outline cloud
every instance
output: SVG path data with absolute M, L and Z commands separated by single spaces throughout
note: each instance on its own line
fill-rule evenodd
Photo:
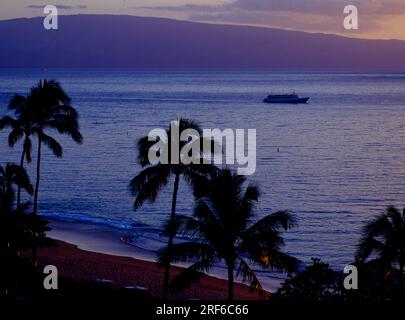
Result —
M 246 10 L 275 11 L 293 12 L 313 14 L 328 15 L 335 13 L 341 14 L 345 6 L 349 4 L 355 5 L 365 14 L 400 14 L 405 13 L 405 0 L 353 0 L 349 1 L 345 0 L 236 0 L 229 4 L 224 4 L 229 8 L 234 8 Z
M 225 5 L 204 5 L 188 4 L 184 4 L 186 5 L 174 6 L 151 6 L 133 7 L 133 9 L 159 10 L 164 11 L 188 12 L 214 12 L 221 11 L 225 9 Z
M 405 0 L 353 0 L 349 1 L 345 0 L 236 0 L 217 5 L 204 5 L 188 4 L 177 6 L 155 6 L 137 7 L 140 9 L 162 10 L 169 11 L 178 11 L 194 13 L 201 12 L 209 12 L 213 13 L 224 12 L 229 12 L 229 10 L 264 11 L 279 12 L 277 11 L 326 15 L 335 14 L 342 14 L 344 7 L 349 4 L 356 5 L 362 13 L 369 15 L 376 14 L 393 14 L 391 15 L 405 14 Z
M 43 8 L 46 6 L 44 5 L 39 5 L 34 4 L 26 6 L 26 8 L 33 9 L 38 9 Z
M 55 5 L 58 9 L 67 10 L 82 9 L 86 9 L 89 8 L 85 5 L 78 5 L 74 6 L 68 5 L 60 4 L 59 5 Z M 26 8 L 33 9 L 43 9 L 46 5 L 35 4 L 31 4 L 31 5 L 26 6 Z

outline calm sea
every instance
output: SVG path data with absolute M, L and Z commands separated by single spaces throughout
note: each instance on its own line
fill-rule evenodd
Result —
M 170 209 L 171 186 L 164 190 L 155 204 L 146 204 L 135 214 L 132 209 L 133 200 L 127 190 L 127 183 L 140 169 L 136 162 L 136 141 L 154 128 L 167 126 L 170 121 L 182 117 L 195 119 L 205 128 L 257 128 L 257 172 L 248 179 L 259 185 L 262 194 L 257 212 L 257 217 L 282 209 L 291 210 L 299 219 L 299 226 L 286 235 L 287 251 L 307 262 L 312 257 L 320 257 L 336 267 L 351 262 L 362 226 L 389 205 L 405 206 L 405 74 L 353 74 L 246 72 L 174 72 L 102 70 L 0 70 L 0 116 L 6 114 L 7 102 L 14 93 L 24 94 L 41 78 L 53 78 L 60 81 L 73 100 L 73 104 L 80 113 L 84 144 L 79 146 L 65 138 L 59 138 L 64 147 L 64 159 L 57 159 L 47 151 L 44 153 L 40 194 L 40 213 L 70 220 L 80 220 L 110 225 L 134 235 L 137 245 L 153 250 L 163 245 L 158 231 Z M 294 91 L 311 98 L 309 105 L 267 105 L 260 102 L 270 92 L 289 92 Z M 21 143 L 13 151 L 7 147 L 7 133 L 0 133 L 0 162 L 18 161 L 21 150 Z M 193 201 L 188 187 L 182 182 L 177 211 L 189 215 L 192 211 Z M 29 171 L 33 173 L 34 165 L 30 164 Z

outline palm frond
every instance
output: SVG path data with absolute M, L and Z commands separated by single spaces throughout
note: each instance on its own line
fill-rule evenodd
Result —
M 246 252 L 249 260 L 257 264 L 263 268 L 269 270 L 287 272 L 289 273 L 294 272 L 298 269 L 299 261 L 298 259 L 287 254 L 282 252 L 275 248 L 264 248 L 262 250 L 258 250 L 250 251 Z
M 369 257 L 375 252 L 376 254 L 380 254 L 383 252 L 385 245 L 380 241 L 372 237 L 364 237 L 366 238 L 362 238 L 358 246 L 356 254 L 356 259 L 360 261 L 364 261 L 365 260 Z
M 182 271 L 182 272 L 175 276 L 170 285 L 170 289 L 174 292 L 179 292 L 184 290 L 192 284 L 198 282 L 204 273 L 208 273 L 212 265 L 212 261 L 208 259 L 207 260 L 201 259 L 203 260 L 198 261 Z
M 217 233 L 217 232 L 221 233 L 223 226 L 220 220 L 220 215 L 216 208 L 208 197 L 204 197 L 197 200 L 196 199 L 196 203 L 193 215 L 203 223 L 207 225 L 212 232 Z
M 296 225 L 296 218 L 291 214 L 287 211 L 280 211 L 273 213 L 266 216 L 255 223 L 245 232 L 249 233 L 266 232 L 272 230 L 279 230 L 281 229 L 288 230 Z
M 264 290 L 254 271 L 250 268 L 246 261 L 242 258 L 240 256 L 237 260 L 239 261 L 239 265 L 237 268 L 237 272 L 236 276 L 242 278 L 242 282 L 244 282 L 248 281 L 250 285 L 250 288 L 254 290 L 258 290 L 260 292 L 264 293 Z
M 26 190 L 28 194 L 32 195 L 33 193 L 33 187 L 30 181 L 30 179 L 25 169 L 16 164 L 8 163 L 5 170 L 5 174 L 9 183 L 14 183 L 21 188 Z
M 55 106 L 53 110 L 55 114 L 64 114 L 74 119 L 78 119 L 79 117 L 79 115 L 75 108 L 69 105 L 65 104 L 61 105 L 59 105 Z
M 51 150 L 56 157 L 61 158 L 63 155 L 63 150 L 61 145 L 53 138 L 43 133 L 40 137 L 41 141 L 42 142 Z
M 159 250 L 158 249 L 157 258 L 158 262 L 164 264 L 168 262 L 168 261 L 176 263 L 181 261 L 186 262 L 192 262 L 196 260 L 207 260 L 214 261 L 216 258 L 216 251 L 209 244 L 198 242 L 184 242 L 182 243 L 174 244 L 169 252 L 167 246 Z
M 9 102 L 8 107 L 11 110 L 17 110 L 21 108 L 25 108 L 25 107 L 27 103 L 27 98 L 18 94 L 15 94 Z
M 175 220 L 173 222 L 170 218 L 163 227 L 163 233 L 167 235 L 170 234 L 176 234 L 181 235 L 196 241 L 203 239 L 204 233 L 205 225 L 198 220 L 194 218 L 183 215 L 177 215 Z
M 157 165 L 148 167 L 143 170 L 129 182 L 129 189 L 132 195 L 136 197 L 134 204 L 134 209 L 137 210 L 146 200 L 155 201 L 159 192 L 161 188 L 167 185 L 170 173 L 170 169 L 168 165 Z
M 239 205 L 239 210 L 238 210 L 242 216 L 240 221 L 243 221 L 243 228 L 245 228 L 247 223 L 253 214 L 253 211 L 258 201 L 260 194 L 258 187 L 253 185 L 248 185 L 242 198 Z
M 268 229 L 259 229 L 254 232 L 248 230 L 240 236 L 240 240 L 238 246 L 241 252 L 247 251 L 251 252 L 255 250 L 261 251 L 266 248 L 274 248 L 278 249 L 284 245 L 284 240 L 282 236 L 280 231 L 276 230 Z
M 391 206 L 387 208 L 386 212 L 386 216 L 388 219 L 392 221 L 392 225 L 393 229 L 398 230 L 400 230 L 402 227 L 402 216 L 400 211 L 393 206 Z
M 149 156 L 149 151 L 151 147 L 157 143 L 156 141 L 149 141 L 149 139 L 147 136 L 140 139 L 139 140 L 137 145 L 138 151 L 138 159 L 142 167 L 144 167 L 148 165 L 150 165 Z
M 17 142 L 19 140 L 24 136 L 24 132 L 22 128 L 16 127 L 10 133 L 8 137 L 8 143 L 10 147 L 13 147 Z
M 404 243 L 403 238 L 405 227 L 401 212 L 392 206 L 387 208 L 385 212 L 380 215 L 363 227 L 363 235 L 357 249 L 356 256 L 358 260 L 363 262 L 374 254 L 376 255 L 376 259 L 382 261 L 386 265 L 393 265 L 403 259 L 405 259 L 403 253 Z
M 67 114 L 58 114 L 60 113 L 54 114 L 54 113 L 50 115 L 50 117 L 49 122 L 53 121 L 59 123 L 57 124 L 68 126 L 66 127 L 78 128 L 79 124 L 77 118 Z
M 13 211 L 13 205 L 15 198 L 15 193 L 14 186 L 18 186 L 25 190 L 30 194 L 34 193 L 33 192 L 33 188 L 30 182 L 29 177 L 24 168 L 12 163 L 7 163 L 5 167 L 0 166 L 0 211 L 4 209 L 7 211 Z
M 363 234 L 365 238 L 369 238 L 376 237 L 386 234 L 392 231 L 392 226 L 389 221 L 387 216 L 385 213 L 380 215 L 373 220 L 369 223 L 363 228 Z
M 201 137 L 202 135 L 202 130 L 200 126 L 196 121 L 189 119 L 184 118 L 180 118 L 178 121 L 179 132 L 181 133 L 183 131 L 188 129 L 192 129 L 198 132 Z M 170 129 L 167 131 L 170 132 Z
M 25 157 L 28 163 L 31 163 L 32 159 L 32 144 L 31 140 L 27 135 L 24 140 L 24 144 L 23 146 L 25 153 Z
M 191 164 L 186 167 L 188 168 L 183 172 L 183 176 L 185 180 L 192 188 L 194 196 L 196 199 L 206 196 L 210 191 L 210 178 L 218 174 L 219 168 L 214 165 L 208 164 Z
M 72 128 L 68 134 L 73 140 L 75 142 L 79 144 L 82 144 L 83 142 L 83 137 L 79 130 L 75 128 Z
M 36 87 L 40 93 L 41 94 L 49 100 L 49 99 L 54 100 L 55 103 L 51 105 L 58 105 L 60 104 L 65 105 L 69 105 L 71 101 L 70 97 L 68 96 L 62 88 L 59 82 L 54 80 L 48 80 L 44 80 L 39 82 L 38 86 Z
M 4 116 L 4 117 L 0 119 L 0 130 L 2 130 L 7 127 L 14 128 L 16 125 L 17 120 L 14 119 L 9 116 Z
M 184 243 L 174 244 L 169 253 L 167 246 L 158 251 L 158 262 L 164 264 L 168 261 L 173 262 L 183 261 L 186 262 L 192 262 L 192 265 L 185 269 L 172 280 L 171 289 L 175 291 L 179 291 L 183 290 L 192 283 L 198 281 L 203 273 L 208 273 L 214 263 L 220 261 L 220 259 L 217 255 L 215 250 L 208 244 L 196 242 L 186 242 Z
M 56 130 L 61 134 L 70 136 L 76 143 L 81 144 L 83 139 L 82 135 L 78 129 L 78 125 L 76 121 L 71 121 L 69 118 L 63 121 L 54 120 L 50 120 L 46 122 L 44 127 L 46 128 L 47 127 L 52 128 Z

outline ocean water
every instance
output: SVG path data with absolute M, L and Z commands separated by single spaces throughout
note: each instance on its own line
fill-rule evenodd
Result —
M 248 180 L 260 186 L 261 196 L 256 213 L 258 218 L 274 211 L 288 209 L 297 216 L 299 226 L 285 234 L 287 251 L 306 262 L 312 257 L 319 257 L 337 268 L 352 261 L 362 226 L 389 205 L 405 206 L 405 74 L 293 73 L 225 71 L 186 71 L 84 70 L 56 70 L 2 69 L 0 73 L 0 116 L 6 115 L 7 102 L 14 93 L 24 94 L 41 78 L 58 79 L 73 100 L 73 104 L 79 112 L 84 144 L 78 146 L 65 137 L 58 138 L 64 146 L 64 159 L 57 159 L 46 150 L 43 156 L 39 211 L 46 216 L 108 225 L 134 236 L 135 244 L 151 251 L 159 248 L 165 240 L 159 236 L 159 229 L 169 214 L 172 188 L 171 183 L 161 194 L 155 204 L 146 203 L 137 213 L 132 210 L 133 199 L 127 189 L 128 182 L 141 169 L 136 162 L 136 141 L 154 128 L 168 126 L 169 122 L 180 117 L 196 119 L 204 128 L 257 128 L 257 171 Z M 293 90 L 311 99 L 308 105 L 268 105 L 261 102 L 268 92 L 289 92 Z M 21 143 L 13 149 L 7 148 L 7 133 L 0 134 L 0 162 L 18 162 L 21 151 Z M 177 208 L 179 213 L 188 214 L 192 212 L 193 200 L 189 189 L 182 180 Z M 27 167 L 34 179 L 34 163 Z

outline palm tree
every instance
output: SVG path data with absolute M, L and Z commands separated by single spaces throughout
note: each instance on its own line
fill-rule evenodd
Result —
M 17 119 L 14 122 L 10 117 L 3 119 L 3 126 L 11 126 L 13 135 L 9 142 L 13 142 L 11 145 L 21 137 L 25 136 L 23 152 L 21 159 L 21 164 L 23 164 L 25 156 L 29 162 L 31 158 L 31 136 L 36 136 L 38 141 L 36 175 L 36 181 L 34 195 L 34 199 L 33 214 L 37 213 L 41 158 L 42 144 L 44 144 L 58 157 L 62 157 L 63 153 L 62 146 L 52 137 L 46 134 L 45 130 L 50 129 L 55 129 L 61 134 L 68 135 L 77 143 L 82 143 L 82 136 L 79 131 L 78 116 L 77 112 L 70 104 L 71 100 L 67 95 L 58 82 L 53 80 L 41 80 L 36 87 L 31 88 L 30 92 L 26 97 L 18 95 L 14 96 L 9 105 L 9 109 L 14 111 Z
M 15 237 L 17 228 L 12 227 L 16 225 L 16 221 L 17 213 L 25 211 L 26 206 L 25 205 L 14 210 L 13 206 L 15 195 L 14 185 L 24 189 L 28 194 L 32 195 L 33 191 L 33 188 L 28 175 L 24 169 L 17 165 L 9 163 L 4 167 L 0 165 L 0 239 L 0 247 L 6 245 L 6 247 L 11 247 L 11 243 L 16 241 L 10 240 L 13 239 L 15 240 L 19 237 Z
M 391 272 L 395 265 L 399 265 L 399 277 L 400 283 L 402 283 L 405 260 L 405 207 L 402 212 L 390 205 L 385 212 L 366 225 L 363 230 L 363 236 L 358 247 L 356 258 L 361 262 L 363 262 L 374 254 L 378 260 L 382 262 L 387 270 Z
M 28 175 L 25 170 L 21 167 L 15 164 L 7 163 L 6 167 L 0 166 L 0 214 L 7 210 L 11 210 L 14 200 L 15 194 L 14 185 L 27 191 L 28 194 L 32 195 L 33 191 L 33 188 Z
M 159 251 L 159 260 L 164 261 L 169 259 L 173 262 L 181 261 L 192 262 L 191 266 L 178 276 L 172 284 L 182 286 L 200 276 L 202 272 L 208 272 L 213 264 L 223 260 L 227 266 L 228 280 L 228 298 L 232 301 L 234 294 L 234 272 L 236 268 L 236 277 L 241 276 L 243 282 L 249 281 L 252 289 L 263 291 L 262 287 L 252 268 L 248 265 L 248 261 L 265 269 L 281 270 L 292 272 L 297 269 L 298 260 L 282 252 L 280 248 L 284 243 L 281 233 L 281 229 L 287 230 L 294 225 L 295 220 L 288 212 L 284 211 L 273 213 L 255 222 L 253 220 L 253 212 L 259 197 L 259 193 L 257 187 L 246 183 L 246 178 L 232 173 L 229 169 L 225 169 L 212 176 L 205 195 L 197 199 L 193 217 L 183 216 L 178 216 L 174 225 L 168 224 L 166 229 L 174 229 L 184 236 L 189 237 L 190 241 L 174 244 L 169 255 L 166 247 Z
M 22 138 L 24 138 L 23 149 L 20 161 L 20 167 L 23 168 L 25 159 L 29 164 L 32 159 L 32 143 L 30 138 L 31 132 L 31 122 L 26 118 L 20 117 L 20 119 L 14 119 L 8 116 L 4 116 L 0 121 L 0 131 L 7 127 L 11 127 L 11 131 L 8 137 L 8 143 L 10 147 L 14 147 L 17 142 Z M 16 94 L 10 101 L 9 105 L 9 109 L 13 109 L 13 106 L 17 105 L 24 102 L 20 100 L 22 97 Z M 22 187 L 18 186 L 17 197 L 17 208 L 19 208 L 21 201 L 21 188 Z
M 162 188 L 168 184 L 170 176 L 174 176 L 174 184 L 172 198 L 170 217 L 170 221 L 174 222 L 176 218 L 176 209 L 177 197 L 181 176 L 192 186 L 200 177 L 209 173 L 216 169 L 213 165 L 206 164 L 200 165 L 191 163 L 185 164 L 181 162 L 178 164 L 172 164 L 170 151 L 168 157 L 169 159 L 168 164 L 154 164 L 150 162 L 148 154 L 150 150 L 156 142 L 150 141 L 147 136 L 142 138 L 138 142 L 138 158 L 143 170 L 130 181 L 129 188 L 133 196 L 135 196 L 134 208 L 135 212 L 147 200 L 154 202 Z M 202 137 L 202 131 L 198 124 L 191 120 L 181 119 L 176 124 L 180 134 L 185 130 L 189 129 L 196 130 L 200 137 Z M 168 296 L 168 292 L 170 275 L 170 260 L 166 260 L 164 264 L 165 269 L 163 287 L 163 297 L 165 300 Z M 167 251 L 170 252 L 173 245 L 173 240 L 175 236 L 175 232 L 168 232 L 168 240 Z M 179 145 L 179 151 L 188 143 L 180 140 Z M 167 141 L 167 150 L 171 150 L 172 142 L 170 138 Z M 166 132 L 167 136 L 171 138 L 171 126 Z M 205 139 L 200 138 L 199 142 L 202 147 Z M 181 160 L 181 156 L 177 157 Z
M 19 252 L 24 250 L 51 245 L 53 241 L 45 235 L 50 229 L 47 225 L 48 222 L 38 215 L 29 214 L 30 202 L 21 203 L 16 209 L 14 206 L 15 194 L 14 185 L 27 191 L 30 195 L 34 192 L 28 176 L 24 169 L 20 166 L 13 164 L 8 164 L 4 167 L 0 166 L 0 258 L 2 271 L 0 277 L 0 288 L 6 289 L 6 295 L 15 294 L 18 280 L 21 278 L 21 266 L 24 259 L 20 257 Z

